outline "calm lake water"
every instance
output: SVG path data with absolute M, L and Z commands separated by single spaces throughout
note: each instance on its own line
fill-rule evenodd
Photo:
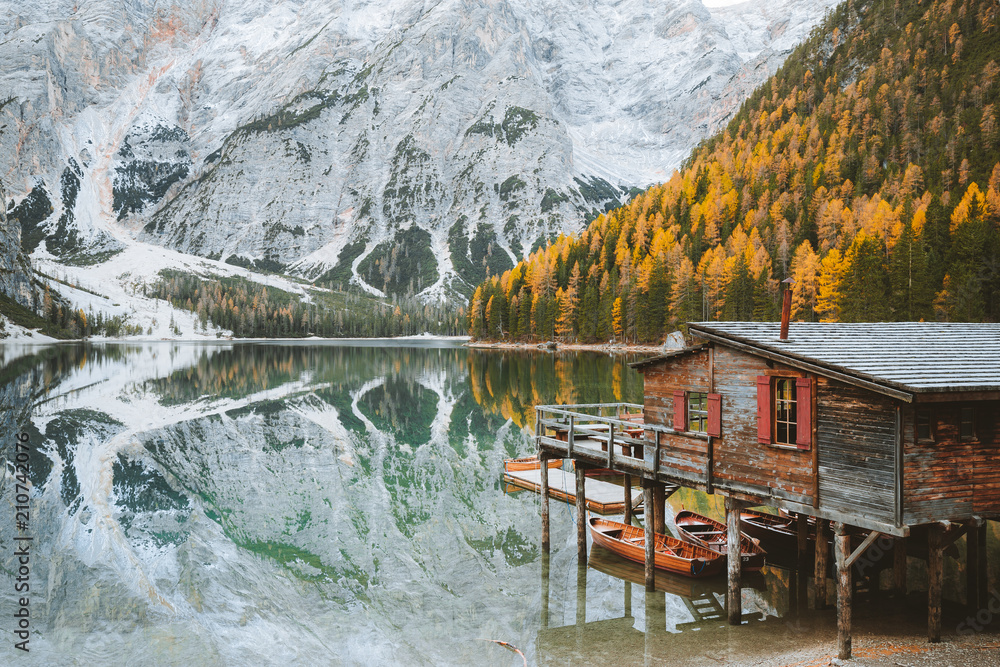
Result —
M 588 569 L 576 567 L 574 508 L 553 502 L 552 557 L 541 557 L 538 495 L 507 492 L 502 481 L 503 459 L 532 453 L 534 404 L 642 401 L 642 380 L 623 359 L 601 355 L 497 352 L 430 343 L 409 346 L 378 344 L 137 344 L 1 349 L 0 401 L 6 463 L 0 517 L 3 578 L 1 663 L 102 665 L 423 664 L 521 665 L 521 658 L 491 639 L 520 648 L 529 664 L 688 663 L 706 652 L 705 640 L 718 636 L 739 654 L 724 622 L 724 580 L 660 579 L 662 593 L 645 594 L 640 567 L 593 548 Z M 790 621 L 804 592 L 789 569 L 767 568 L 744 588 L 744 611 L 761 629 L 743 640 L 804 635 L 811 627 L 828 628 L 833 615 Z M 14 649 L 14 535 L 31 535 L 30 655 Z M 22 532 L 15 525 L 14 433 L 27 432 L 30 444 L 30 523 Z M 684 491 L 669 501 L 721 516 L 718 500 Z M 957 562 L 948 559 L 949 579 L 957 591 Z

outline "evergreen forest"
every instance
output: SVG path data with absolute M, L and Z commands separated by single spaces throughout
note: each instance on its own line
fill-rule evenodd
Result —
M 783 279 L 793 278 L 793 319 L 804 321 L 1000 321 L 1000 35 L 996 0 L 871 0 L 843 2 L 791 55 L 780 70 L 742 105 L 725 130 L 701 143 L 667 182 L 648 188 L 625 205 L 598 217 L 579 234 L 555 238 L 504 274 L 490 276 L 476 288 L 468 307 L 469 333 L 480 339 L 656 342 L 688 321 L 778 319 Z

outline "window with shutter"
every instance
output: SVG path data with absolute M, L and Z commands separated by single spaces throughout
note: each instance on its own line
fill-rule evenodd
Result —
M 683 431 L 687 430 L 686 417 L 687 415 L 686 392 L 678 390 L 673 392 L 674 406 L 674 413 L 673 428 L 677 431 Z
M 812 443 L 812 417 L 811 413 L 812 401 L 812 392 L 811 388 L 812 382 L 810 378 L 798 378 L 795 382 L 796 387 L 797 421 L 795 444 L 801 449 L 809 449 Z
M 721 424 L 721 394 L 707 394 L 707 435 L 714 437 L 721 437 L 722 433 Z
M 772 440 L 771 435 L 771 379 L 767 376 L 758 376 L 757 381 L 758 435 L 758 440 L 760 443 L 771 444 Z

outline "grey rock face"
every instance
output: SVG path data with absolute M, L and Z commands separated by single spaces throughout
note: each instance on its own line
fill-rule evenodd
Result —
M 27 257 L 21 250 L 21 230 L 18 221 L 7 214 L 8 200 L 2 182 L 0 182 L 0 293 L 27 308 L 34 309 L 36 294 L 31 282 L 31 268 Z
M 591 0 L 462 0 L 329 3 L 309 0 L 160 3 L 92 1 L 76 10 L 68 1 L 9 6 L 0 22 L 0 89 L 11 90 L 12 100 L 0 112 L 10 129 L 0 135 L 0 168 L 11 174 L 19 198 L 51 201 L 52 213 L 32 226 L 31 238 L 51 253 L 67 257 L 81 249 L 62 245 L 64 236 L 106 253 L 134 240 L 316 280 L 357 284 L 375 293 L 418 293 L 430 300 L 461 293 L 525 255 L 541 237 L 578 230 L 589 217 L 625 201 L 630 189 L 665 179 L 702 137 L 722 126 L 748 92 L 765 79 L 834 1 L 791 0 L 709 11 L 697 0 L 595 2 Z

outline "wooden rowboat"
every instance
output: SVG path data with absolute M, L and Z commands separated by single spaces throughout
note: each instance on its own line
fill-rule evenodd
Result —
M 681 539 L 724 555 L 728 552 L 727 526 L 720 522 L 688 510 L 683 510 L 675 516 L 675 523 Z M 742 532 L 741 537 L 741 571 L 759 571 L 765 563 L 765 550 L 750 537 Z
M 505 472 L 511 472 L 531 470 L 538 470 L 541 466 L 537 455 L 526 457 L 509 459 L 505 459 L 504 464 L 504 468 Z M 548 468 L 557 468 L 561 467 L 563 463 L 562 459 L 557 458 L 548 460 Z
M 743 509 L 741 513 L 741 531 L 757 541 L 767 552 L 773 556 L 780 554 L 793 555 L 797 554 L 797 534 L 796 519 L 791 517 L 785 517 L 747 509 Z
M 655 568 L 689 577 L 703 577 L 717 574 L 722 571 L 725 561 L 721 554 L 667 535 L 655 533 L 654 562 Z M 645 529 L 621 522 L 591 517 L 589 521 L 591 535 L 595 543 L 627 559 L 645 564 Z

